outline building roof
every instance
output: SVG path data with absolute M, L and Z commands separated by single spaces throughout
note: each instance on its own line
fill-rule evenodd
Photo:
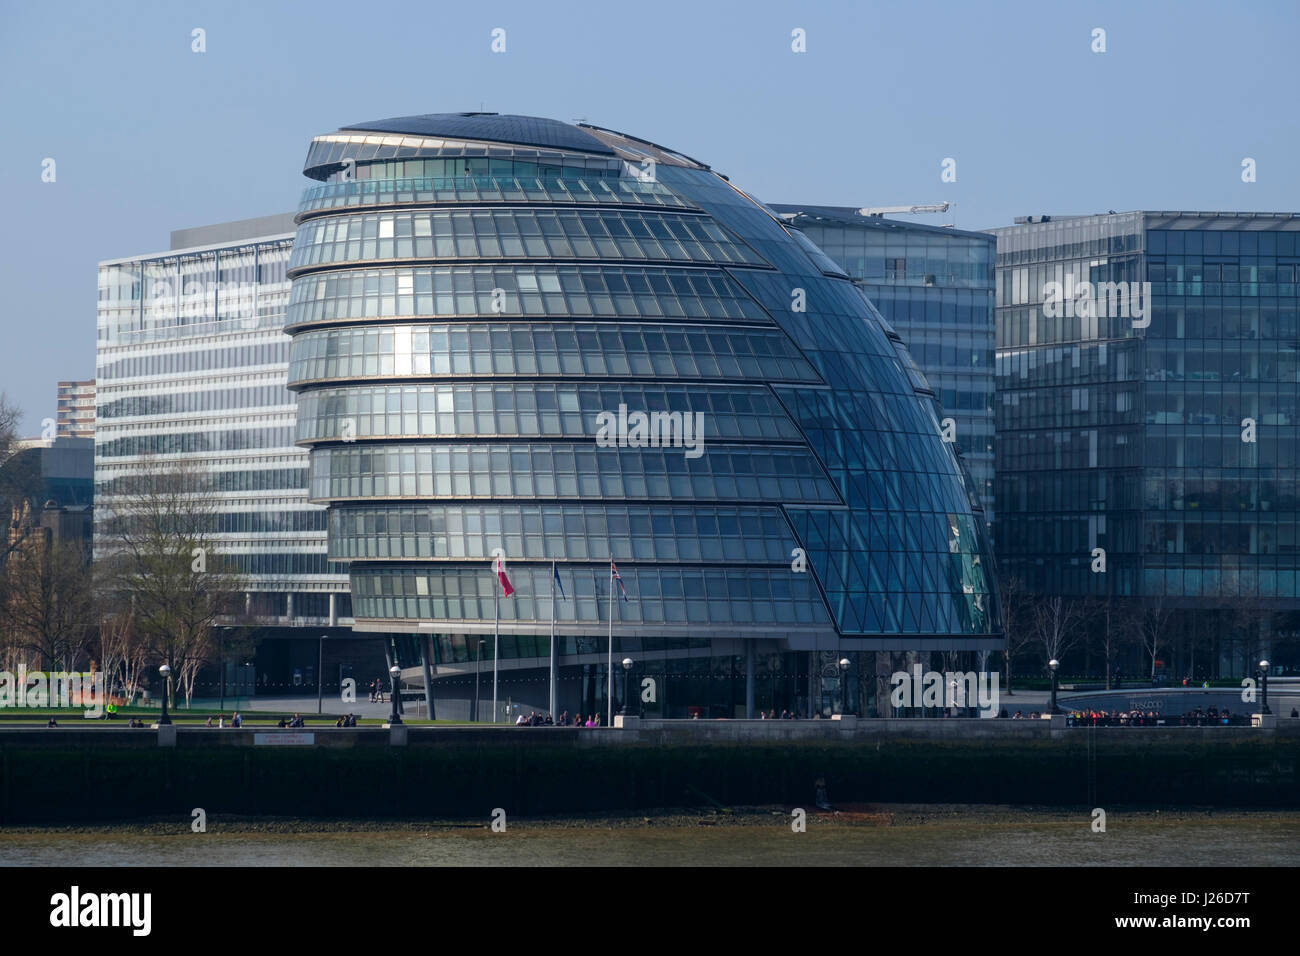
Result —
M 610 156 L 614 155 L 614 149 L 576 126 L 549 118 L 482 112 L 427 114 L 370 121 L 340 127 L 340 131 L 367 131 L 504 143 L 554 149 L 573 150 Z
M 947 226 L 937 226 L 909 221 L 885 218 L 881 216 L 864 216 L 859 214 L 856 207 L 820 206 L 796 204 L 767 203 L 767 207 L 779 214 L 793 214 L 796 218 L 795 223 L 812 225 L 818 222 L 836 225 L 847 225 L 859 228 L 882 230 L 907 231 L 954 237 L 988 239 L 987 233 L 955 229 Z

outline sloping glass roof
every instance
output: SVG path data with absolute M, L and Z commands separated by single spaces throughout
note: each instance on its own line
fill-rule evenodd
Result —
M 344 126 L 340 130 L 397 133 L 418 136 L 457 138 L 549 148 L 574 150 L 605 155 L 614 155 L 613 149 L 577 127 L 557 120 L 528 116 L 479 112 L 430 114 L 377 120 Z

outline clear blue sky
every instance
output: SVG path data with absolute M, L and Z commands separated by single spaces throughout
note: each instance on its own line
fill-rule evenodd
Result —
M 349 123 L 399 115 L 481 109 L 588 121 L 654 140 L 701 159 L 766 201 L 848 205 L 954 200 L 954 210 L 922 221 L 978 229 L 1007 224 L 1016 214 L 1151 209 L 1300 210 L 1300 117 L 1296 103 L 1300 5 L 1291 0 L 1084 3 L 1024 2 L 665 2 L 543 3 L 223 0 L 219 2 L 0 0 L 0 104 L 6 127 L 0 165 L 5 199 L 0 281 L 6 347 L 0 355 L 0 388 L 24 407 L 29 435 L 55 410 L 55 381 L 94 375 L 96 262 L 166 249 L 173 229 L 292 210 L 305 181 L 299 171 L 310 137 Z M 1258 162 L 1258 182 L 1243 184 L 1240 163 L 1248 155 Z M 957 182 L 940 183 L 940 163 L 956 159 Z M 507 30 L 504 55 L 489 50 L 494 27 Z M 791 52 L 791 30 L 806 30 L 807 53 Z M 194 27 L 206 29 L 206 53 L 190 52 Z M 40 182 L 45 157 L 56 159 L 57 182 Z M 1105 28 L 1107 53 L 1091 51 L 1093 28 Z

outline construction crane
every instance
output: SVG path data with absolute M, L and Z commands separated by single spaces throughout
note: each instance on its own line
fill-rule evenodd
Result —
M 911 214 L 940 213 L 947 212 L 953 202 L 944 202 L 936 204 L 903 205 L 880 207 L 865 207 L 857 210 L 857 214 L 866 217 L 879 217 L 890 214 Z

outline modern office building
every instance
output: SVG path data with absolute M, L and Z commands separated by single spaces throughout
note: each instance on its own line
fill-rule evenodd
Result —
M 874 651 L 998 648 L 1002 631 L 985 532 L 952 446 L 942 440 L 933 395 L 901 340 L 845 272 L 803 235 L 708 167 L 680 153 L 610 130 L 527 117 L 472 113 L 417 116 L 357 124 L 312 140 L 289 271 L 290 388 L 298 393 L 298 441 L 310 451 L 310 498 L 330 506 L 330 557 L 349 566 L 356 630 L 390 635 L 407 678 L 434 681 L 440 717 L 466 714 L 478 671 L 491 672 L 494 649 L 505 680 L 500 698 L 546 710 L 551 651 L 557 659 L 556 711 L 604 710 L 607 655 L 631 661 L 631 695 L 648 713 L 737 715 L 758 707 L 827 712 L 845 707 L 839 659 L 849 660 L 847 708 L 866 710 L 861 688 L 874 683 Z M 514 593 L 502 595 L 491 561 L 500 549 Z M 612 600 L 611 558 L 626 588 Z
M 1297 487 L 1300 387 L 1300 214 L 1137 211 L 1117 214 L 1017 219 L 1016 225 L 990 230 L 998 239 L 997 348 L 997 533 L 999 567 L 1042 595 L 1111 596 L 1170 611 L 1161 662 L 1172 677 L 1242 676 L 1265 654 L 1279 671 L 1294 672 L 1300 663 L 1297 628 L 1300 605 L 1300 499 Z
M 262 626 L 263 643 L 257 658 L 257 689 L 280 693 L 294 687 L 314 690 L 320 634 L 345 635 L 352 618 L 345 575 L 331 568 L 326 559 L 326 510 L 307 499 L 307 454 L 294 444 L 295 400 L 285 387 L 289 346 L 282 324 L 290 286 L 286 271 L 292 240 L 293 218 L 287 214 L 174 232 L 169 251 L 106 261 L 99 265 L 97 380 L 94 462 L 98 530 L 112 518 L 114 499 L 148 461 L 190 461 L 210 480 L 219 504 L 213 539 L 248 582 L 247 618 Z M 248 680 L 248 669 L 239 669 L 230 677 Z
M 942 418 L 950 419 L 949 437 L 953 438 L 977 490 L 987 525 L 994 521 L 994 368 L 996 239 L 988 234 L 860 214 L 856 208 L 769 204 L 788 223 L 803 232 L 848 274 L 899 334 L 939 400 Z
M 10 514 L 3 515 L 9 542 L 24 537 L 32 527 L 47 526 L 61 542 L 75 541 L 89 551 L 92 539 L 93 491 L 93 440 L 86 438 L 60 437 L 56 439 L 17 443 L 21 446 L 0 467 L 0 483 L 10 504 Z
M 90 439 L 94 438 L 95 408 L 95 380 L 87 381 L 64 381 L 58 383 L 56 428 L 58 437 Z

